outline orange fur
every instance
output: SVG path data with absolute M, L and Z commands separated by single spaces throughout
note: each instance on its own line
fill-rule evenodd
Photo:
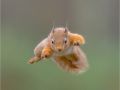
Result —
M 69 54 L 71 55 L 61 56 L 57 56 L 55 59 L 56 61 L 62 68 L 67 70 L 68 71 L 75 69 L 79 68 L 78 67 L 77 65 L 72 62 L 74 62 L 78 59 L 77 58 L 74 54 Z
M 66 71 L 74 73 L 78 73 L 86 71 L 87 67 L 88 69 L 88 65 L 85 59 L 85 61 L 83 60 L 86 58 L 82 59 L 81 57 L 81 59 L 75 54 L 69 54 L 71 55 L 62 56 L 58 56 L 54 58 L 54 60 L 59 67 Z
M 49 58 L 52 54 L 53 53 L 52 49 L 48 46 L 44 48 L 43 49 L 41 54 L 41 58 Z
M 85 44 L 85 40 L 83 36 L 81 35 L 70 33 L 69 38 L 71 39 L 69 39 L 72 45 L 73 43 L 73 45 L 77 44 L 82 45 L 80 44 Z

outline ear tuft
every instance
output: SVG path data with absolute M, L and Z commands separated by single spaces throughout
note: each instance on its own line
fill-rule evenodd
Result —
M 66 27 L 65 26 L 65 31 L 63 32 L 67 33 L 68 32 L 68 28 Z
M 54 33 L 55 29 L 54 31 L 55 27 L 53 25 L 52 29 L 52 33 Z
M 52 33 L 54 33 L 55 29 L 54 31 L 55 27 L 55 22 L 53 21 Z
M 54 31 L 56 30 L 52 29 L 52 33 L 56 32 Z

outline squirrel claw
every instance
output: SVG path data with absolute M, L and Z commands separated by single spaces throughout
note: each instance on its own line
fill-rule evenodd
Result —
M 41 57 L 43 59 L 48 57 L 49 56 L 45 55 Z
M 81 44 L 78 42 L 74 42 L 73 45 L 75 46 L 79 46 Z
M 43 52 L 41 55 L 41 57 L 42 59 L 49 58 L 49 56 L 50 56 L 48 52 Z

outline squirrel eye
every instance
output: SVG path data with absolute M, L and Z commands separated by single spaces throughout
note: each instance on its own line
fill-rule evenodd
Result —
M 52 39 L 52 44 L 54 44 L 54 39 Z
M 67 43 L 67 39 L 65 37 L 64 39 L 64 43 L 66 44 Z

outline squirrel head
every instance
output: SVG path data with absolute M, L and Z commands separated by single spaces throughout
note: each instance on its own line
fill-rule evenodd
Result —
M 52 49 L 56 52 L 61 52 L 68 48 L 70 45 L 69 36 L 68 35 L 69 31 L 68 28 L 60 27 L 56 27 L 58 28 L 53 28 L 49 36 L 50 45 Z

